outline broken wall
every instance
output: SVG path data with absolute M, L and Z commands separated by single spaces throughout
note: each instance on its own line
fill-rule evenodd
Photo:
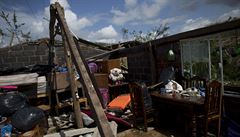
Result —
M 23 43 L 25 44 L 21 44 L 10 47 L 1 48 L 0 51 L 0 64 L 1 68 L 6 68 L 4 67 L 13 68 L 17 68 L 29 65 L 36 64 L 41 64 L 46 65 L 48 62 L 48 47 L 45 45 L 41 45 L 31 44 Z
M 26 43 L 20 44 L 10 47 L 0 48 L 0 68 L 6 68 L 4 67 L 11 68 L 18 68 L 30 65 L 38 64 L 43 65 L 47 65 L 48 63 L 48 55 L 49 49 L 47 45 L 47 43 L 41 43 L 29 42 L 31 43 Z M 89 45 L 82 43 L 78 43 L 81 47 L 81 51 L 84 57 L 88 57 L 92 56 L 106 52 L 106 51 L 95 48 L 87 47 Z M 55 46 L 55 48 L 56 60 L 58 64 L 63 64 L 65 63 L 64 52 L 64 48 L 61 46 Z
M 154 60 L 153 59 L 154 66 L 151 62 L 152 58 L 151 57 L 151 53 L 148 49 L 149 44 L 140 45 L 136 47 L 134 47 L 126 53 L 126 51 L 124 51 L 124 55 L 119 54 L 119 56 L 124 56 L 128 57 L 128 72 L 129 72 L 128 76 L 128 80 L 131 81 L 142 81 L 149 85 L 155 83 L 159 82 L 159 78 L 163 69 L 171 66 L 175 68 L 178 72 L 181 68 L 181 62 L 180 49 L 179 42 L 171 42 L 173 43 L 160 44 L 156 43 L 152 43 L 153 48 L 152 52 L 153 50 L 152 56 L 153 54 Z M 173 50 L 175 56 L 174 60 L 168 60 L 168 54 L 169 50 Z M 133 52 L 135 50 L 138 52 Z M 155 68 L 153 70 L 152 66 L 153 67 Z M 155 71 L 155 72 L 152 71 L 156 70 Z

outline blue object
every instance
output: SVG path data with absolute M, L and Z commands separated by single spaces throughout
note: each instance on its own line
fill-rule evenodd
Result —
M 12 125 L 10 124 L 8 124 L 4 126 L 1 128 L 1 136 L 3 137 L 8 136 L 6 137 L 11 136 L 12 130 Z
M 67 72 L 67 67 L 58 67 L 57 70 L 59 72 Z
M 206 89 L 202 87 L 199 88 L 200 94 L 201 96 L 205 97 L 205 93 Z

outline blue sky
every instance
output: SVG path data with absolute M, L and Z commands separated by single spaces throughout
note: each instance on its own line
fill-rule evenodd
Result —
M 170 35 L 206 26 L 212 23 L 219 22 L 226 20 L 231 16 L 234 17 L 240 17 L 240 0 L 144 0 L 71 0 L 0 0 L 0 9 L 11 14 L 15 10 L 17 14 L 19 22 L 23 22 L 26 23 L 23 29 L 24 33 L 30 31 L 33 40 L 39 38 L 48 37 L 48 21 L 42 18 L 49 18 L 49 4 L 58 1 L 65 9 L 65 14 L 69 26 L 74 33 L 80 37 L 91 41 L 104 42 L 116 42 L 123 41 L 121 32 L 122 28 L 127 28 L 131 31 L 136 30 L 142 30 L 146 33 L 156 26 L 167 23 L 170 27 L 169 32 Z M 8 42 L 8 38 L 4 37 L 1 39 L 1 43 L 0 47 Z M 2 19 L 0 19 L 1 28 L 4 29 L 6 26 Z

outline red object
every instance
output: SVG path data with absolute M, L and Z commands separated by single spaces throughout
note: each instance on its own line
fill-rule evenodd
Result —
M 121 95 L 117 97 L 110 102 L 108 106 L 110 108 L 119 108 L 123 110 L 124 109 L 125 109 L 130 102 L 131 101 L 130 94 L 123 94 L 125 95 Z
M 7 90 L 13 89 L 17 89 L 17 86 L 0 86 L 0 88 L 5 89 L 9 89 Z

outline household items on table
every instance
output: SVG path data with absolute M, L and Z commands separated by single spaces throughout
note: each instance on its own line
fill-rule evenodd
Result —
M 169 80 L 169 81 L 165 86 L 165 88 L 161 88 L 160 91 L 162 93 L 177 94 L 179 94 L 183 96 L 205 96 L 205 88 L 203 87 L 198 88 L 194 87 L 186 88 L 188 89 L 183 89 L 183 88 L 180 84 L 173 80 Z

